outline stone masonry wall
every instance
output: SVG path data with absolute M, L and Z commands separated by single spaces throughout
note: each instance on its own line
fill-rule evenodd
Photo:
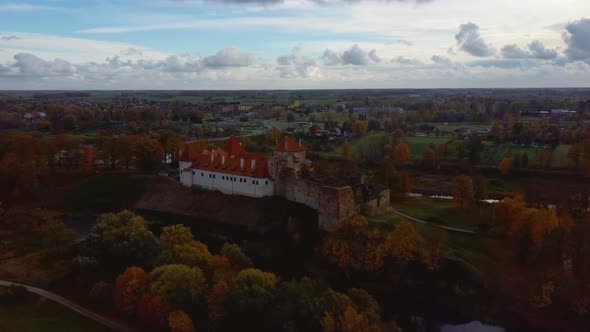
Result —
M 325 186 L 319 183 L 299 179 L 284 177 L 280 182 L 282 188 L 279 192 L 287 199 L 291 201 L 303 204 L 318 211 L 319 219 L 319 225 L 322 229 L 329 230 L 339 221 L 351 217 L 360 213 L 360 206 L 354 197 L 354 193 L 352 188 L 348 186 L 342 187 L 333 187 Z

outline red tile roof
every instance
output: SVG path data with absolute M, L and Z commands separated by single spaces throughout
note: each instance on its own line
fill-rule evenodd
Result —
M 294 140 L 291 138 L 287 136 L 285 136 L 281 142 L 275 147 L 274 151 L 281 152 L 299 152 L 304 151 L 307 149 L 302 144 L 298 143 Z
M 234 136 L 231 136 L 226 143 L 224 147 L 224 151 L 225 151 L 230 155 L 240 156 L 246 154 L 247 152 L 238 141 Z
M 191 143 L 186 144 L 181 156 L 181 161 L 193 161 L 190 168 L 194 169 L 211 171 L 241 176 L 245 176 L 262 178 L 266 178 L 270 176 L 268 169 L 268 155 L 259 153 L 251 153 L 245 150 L 233 136 L 225 144 L 223 151 L 209 151 L 201 150 L 197 152 L 195 147 Z M 188 169 L 182 170 L 187 171 Z
M 201 154 L 198 158 L 193 161 L 191 168 L 235 175 L 263 178 L 269 177 L 267 158 L 266 157 L 262 158 L 250 158 L 232 157 L 213 154 L 213 158 L 210 154 Z

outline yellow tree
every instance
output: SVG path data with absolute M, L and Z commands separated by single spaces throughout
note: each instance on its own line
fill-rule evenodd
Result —
M 453 198 L 456 204 L 462 209 L 470 206 L 474 201 L 474 194 L 473 181 L 469 176 L 461 175 L 454 178 L 452 186 L 452 192 Z
M 170 313 L 168 317 L 168 322 L 169 328 L 171 332 L 194 332 L 195 328 L 194 329 L 194 324 L 192 320 L 183 310 L 177 310 Z
M 393 151 L 393 158 L 395 165 L 399 166 L 403 166 L 407 165 L 411 163 L 411 154 L 409 146 L 404 142 L 403 142 L 396 145 Z
M 413 224 L 409 222 L 403 221 L 396 225 L 394 231 L 389 234 L 386 240 L 386 246 L 388 253 L 401 262 L 407 262 L 415 258 L 418 252 L 420 247 L 424 240 L 416 230 Z

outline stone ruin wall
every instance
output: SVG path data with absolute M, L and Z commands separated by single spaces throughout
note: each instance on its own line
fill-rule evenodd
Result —
M 342 220 L 356 215 L 360 213 L 360 205 L 355 198 L 354 190 L 349 186 L 337 187 L 324 186 L 320 183 L 299 179 L 284 177 L 280 182 L 280 187 L 279 194 L 291 201 L 303 204 L 317 211 L 319 216 L 319 225 L 322 229 L 327 230 L 331 229 L 336 223 Z

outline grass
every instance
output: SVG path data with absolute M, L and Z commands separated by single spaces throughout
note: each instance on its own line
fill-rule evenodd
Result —
M 421 160 L 424 152 L 425 148 L 431 144 L 437 146 L 441 144 L 449 143 L 453 140 L 447 137 L 423 136 L 414 136 L 408 137 L 405 140 L 409 147 L 411 152 L 411 160 Z
M 4 304 L 0 303 L 0 331 L 44 332 L 76 332 L 80 331 L 91 332 L 102 332 L 111 330 L 50 300 L 35 297 L 32 301 L 28 301 L 28 303 L 8 304 Z M 0 288 L 0 294 L 4 290 Z
M 140 198 L 145 188 L 145 183 L 149 176 L 145 175 L 131 174 L 104 174 L 95 176 L 78 184 L 65 194 L 62 200 L 62 204 L 65 208 L 69 209 L 73 208 L 81 210 L 91 210 L 95 211 L 114 210 L 128 208 Z
M 494 253 L 490 248 L 497 248 L 498 244 L 496 240 L 490 238 L 485 234 L 469 234 L 447 231 L 444 242 L 444 249 L 448 256 L 457 258 L 463 261 L 468 265 L 483 273 L 488 269 L 494 266 Z M 378 228 L 385 233 L 391 232 L 399 222 L 407 219 L 393 213 L 388 213 L 380 216 L 366 217 L 370 225 Z M 426 241 L 434 236 L 439 229 L 436 224 L 428 224 L 407 220 L 415 225 L 416 229 Z M 435 210 L 440 210 L 441 208 L 435 206 Z M 424 203 L 418 203 L 417 206 Z M 434 206 L 430 202 L 429 205 Z

